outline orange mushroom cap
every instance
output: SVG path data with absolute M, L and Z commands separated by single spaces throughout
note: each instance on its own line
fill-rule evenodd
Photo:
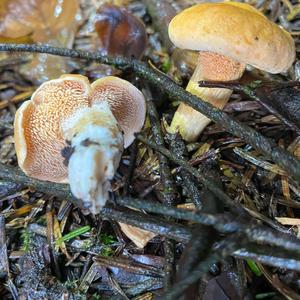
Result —
M 86 77 L 79 75 L 68 74 L 62 76 L 58 79 L 48 81 L 41 85 L 32 96 L 31 100 L 24 102 L 17 112 L 14 123 L 15 133 L 15 145 L 19 166 L 28 175 L 43 180 L 55 182 L 68 182 L 68 172 L 67 167 L 64 163 L 64 159 L 62 155 L 62 151 L 68 144 L 64 137 L 61 125 L 79 111 L 105 100 L 108 102 L 115 117 L 124 133 L 124 146 L 128 147 L 134 139 L 134 132 L 139 132 L 143 125 L 146 110 L 144 97 L 140 91 L 128 82 L 116 77 L 108 77 L 97 80 L 91 85 Z
M 169 35 L 171 40 L 177 47 L 192 50 L 214 52 L 228 57 L 241 63 L 248 64 L 260 69 L 274 74 L 286 71 L 292 64 L 295 58 L 295 46 L 294 41 L 289 33 L 274 23 L 270 21 L 261 13 L 249 4 L 228 1 L 223 3 L 201 3 L 184 10 L 173 18 L 169 26 Z

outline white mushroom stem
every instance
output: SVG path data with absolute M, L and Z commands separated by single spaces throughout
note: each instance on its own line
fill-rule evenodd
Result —
M 245 65 L 229 58 L 229 57 L 210 52 L 201 51 L 199 54 L 197 66 L 190 80 L 186 89 L 189 92 L 197 96 L 216 107 L 222 109 L 228 101 L 232 93 L 231 90 L 219 88 L 207 88 L 199 87 L 198 82 L 202 80 L 213 81 L 229 81 L 238 80 L 242 75 L 245 69 Z M 170 129 L 173 132 L 179 131 L 185 141 L 191 142 L 197 140 L 203 129 L 212 121 L 202 114 L 182 102 L 178 108 L 173 118 Z
M 105 204 L 108 197 L 108 192 L 110 189 L 110 181 L 113 177 L 120 161 L 123 149 L 123 135 L 119 128 L 116 120 L 111 111 L 107 102 L 104 101 L 91 107 L 82 109 L 62 124 L 62 129 L 65 139 L 70 142 L 73 152 L 69 158 L 68 169 L 68 174 L 69 182 L 72 194 L 77 198 L 82 200 L 85 207 L 90 209 L 94 213 L 98 213 Z

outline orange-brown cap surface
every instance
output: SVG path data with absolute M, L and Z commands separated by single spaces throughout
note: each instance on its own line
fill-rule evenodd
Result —
M 42 180 L 46 180 L 54 182 L 67 182 L 67 167 L 63 164 L 64 159 L 61 152 L 67 145 L 61 129 L 61 124 L 80 110 L 95 104 L 99 101 L 107 100 L 112 107 L 112 111 L 124 132 L 124 139 L 127 147 L 133 140 L 133 132 L 139 131 L 143 125 L 145 114 L 145 104 L 143 96 L 133 85 L 121 79 L 113 77 L 98 80 L 91 86 L 87 78 L 83 76 L 70 74 L 61 76 L 59 79 L 49 81 L 41 85 L 32 96 L 31 100 L 24 102 L 17 112 L 15 119 L 14 128 L 15 146 L 19 165 L 24 172 L 28 175 Z
M 277 73 L 285 71 L 291 66 L 295 58 L 295 47 L 294 42 L 289 33 L 270 21 L 262 14 L 253 7 L 245 3 L 227 2 L 222 3 L 205 3 L 196 5 L 183 11 L 173 18 L 169 26 L 169 35 L 171 40 L 177 47 L 186 49 L 202 51 L 209 51 L 221 54 L 243 63 L 252 65 L 260 69 L 273 73 Z

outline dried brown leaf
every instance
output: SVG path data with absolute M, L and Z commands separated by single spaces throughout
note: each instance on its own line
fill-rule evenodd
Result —
M 62 28 L 69 26 L 73 21 L 78 8 L 77 0 L 60 1 L 56 0 L 8 0 L 2 0 L 0 7 L 0 35 L 9 38 L 17 38 L 26 36 L 32 34 L 32 40 L 35 42 L 47 42 L 58 34 Z
M 76 17 L 78 13 L 79 8 L 77 0 L 50 0 L 46 1 L 40 0 L 2 0 L 0 8 L 0 38 L 17 39 L 23 39 L 29 35 L 32 42 L 46 43 L 58 47 L 71 47 L 73 43 L 74 38 L 78 25 L 78 21 Z M 44 54 L 37 54 L 32 57 L 31 62 L 24 64 L 20 67 L 20 72 L 28 78 L 38 83 L 58 77 L 62 73 L 68 73 L 70 69 L 67 64 L 65 58 L 51 56 Z
M 299 226 L 300 224 L 300 219 L 296 218 L 280 217 L 275 217 L 276 220 L 283 225 L 295 226 Z
M 139 228 L 129 225 L 122 223 L 117 223 L 119 224 L 122 231 L 136 246 L 140 248 L 144 248 L 150 240 L 156 236 L 156 234 Z

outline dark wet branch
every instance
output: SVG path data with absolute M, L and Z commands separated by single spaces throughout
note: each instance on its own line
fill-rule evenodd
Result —
M 1 121 L 0 119 L 0 130 L 3 129 L 10 130 L 8 131 L 13 131 L 13 128 L 12 124 L 11 124 L 7 122 Z
M 167 157 L 160 153 L 158 153 L 158 157 L 160 166 L 160 179 L 163 186 L 163 190 L 162 194 L 164 203 L 168 206 L 171 206 L 175 204 L 176 193 L 175 189 L 175 185 L 170 171 L 169 164 Z M 149 90 L 144 89 L 143 92 L 146 97 L 147 105 L 147 110 L 151 126 L 151 130 L 153 134 L 155 142 L 158 145 L 164 147 L 164 139 L 162 131 L 160 125 L 159 117 L 157 111 L 150 94 Z
M 256 93 L 255 89 L 248 85 L 244 85 L 237 82 L 228 82 L 208 81 L 200 81 L 199 86 L 203 87 L 214 88 L 214 87 L 231 89 L 232 90 L 236 92 L 241 93 L 245 95 L 251 99 L 260 103 L 262 107 L 263 107 L 269 112 L 280 120 L 281 122 L 294 131 L 299 135 L 300 135 L 300 128 L 293 121 L 288 119 L 285 117 L 280 113 L 272 106 L 268 104 L 265 100 Z M 300 84 L 299 82 L 289 82 L 284 84 L 286 86 L 294 87 L 295 86 L 299 86 Z
M 148 212 L 185 220 L 192 221 L 205 225 L 211 226 L 217 230 L 224 233 L 234 233 L 239 239 L 245 241 L 244 245 L 239 243 L 237 248 L 230 248 L 226 251 L 221 248 L 221 252 L 213 252 L 198 264 L 189 275 L 184 279 L 179 291 L 176 284 L 175 295 L 182 293 L 190 284 L 198 280 L 208 269 L 213 263 L 228 255 L 235 255 L 244 259 L 249 258 L 272 266 L 289 268 L 298 271 L 300 264 L 299 256 L 300 242 L 295 238 L 260 225 L 255 224 L 251 224 L 246 220 L 237 219 L 231 222 L 233 216 L 227 215 L 214 215 L 189 211 L 172 207 L 167 207 L 157 203 L 147 201 L 128 198 L 116 198 L 115 201 L 118 205 L 131 207 L 144 210 Z M 185 243 L 189 242 L 192 236 L 192 232 L 190 228 L 167 221 L 158 216 L 151 216 L 125 208 L 108 206 L 101 211 L 100 217 L 122 222 L 148 230 L 169 238 Z M 30 185 L 48 192 L 53 195 L 59 196 L 65 199 L 72 197 L 67 187 L 62 184 L 55 184 L 39 181 L 34 179 L 30 179 Z M 22 174 L 19 170 L 13 167 L 7 167 L 12 175 L 10 178 L 15 178 L 20 182 L 26 181 L 26 175 Z M 0 178 L 7 173 L 3 171 L 3 164 L 0 164 Z M 270 252 L 270 246 L 262 245 L 267 244 L 276 246 L 278 250 Z M 258 243 L 254 247 L 253 243 Z M 49 187 L 45 186 L 49 183 Z
M 146 215 L 136 211 L 123 210 L 118 208 L 107 207 L 101 211 L 101 217 L 116 221 L 118 221 L 147 230 L 148 230 L 166 237 L 171 238 L 177 241 L 187 243 L 189 240 L 191 235 L 190 230 L 180 225 L 161 219 Z M 27 186 L 30 186 L 42 192 L 73 202 L 75 205 L 80 206 L 80 203 L 72 195 L 69 189 L 69 186 L 65 184 L 58 184 L 44 181 L 40 181 L 26 176 L 20 169 L 0 163 L 0 178 L 5 181 L 12 181 L 16 183 L 20 183 Z
M 10 278 L 9 265 L 7 250 L 7 240 L 5 228 L 5 217 L 2 215 L 0 215 L 0 277 L 2 278 L 6 276 L 9 276 Z
M 198 263 L 198 265 L 194 267 L 194 269 L 189 275 L 179 282 L 174 286 L 166 293 L 160 297 L 160 299 L 169 300 L 174 300 L 179 298 L 184 292 L 187 288 L 199 280 L 205 273 L 209 271 L 210 267 L 215 263 L 219 261 L 223 258 L 231 254 L 241 246 L 241 239 L 240 235 L 237 235 L 233 238 L 228 238 L 221 241 L 218 245 L 217 249 L 207 252 L 207 255 L 205 259 Z
M 122 206 L 127 205 L 134 208 L 144 210 L 148 212 L 173 217 L 174 219 L 178 219 L 195 222 L 203 225 L 212 226 L 217 230 L 224 233 L 230 233 L 237 232 L 239 228 L 240 224 L 235 221 L 231 221 L 232 216 L 219 215 L 215 215 L 204 213 L 197 212 L 197 213 L 184 209 L 169 207 L 150 201 L 145 200 L 141 200 L 130 198 L 115 198 L 116 203 Z M 300 241 L 299 244 L 300 247 Z
M 60 184 L 44 181 L 34 179 L 27 176 L 18 168 L 0 163 L 0 178 L 5 181 L 10 181 L 21 184 L 25 186 L 33 187 L 39 191 L 61 198 L 74 202 L 74 198 L 71 193 L 67 184 Z
M 269 139 L 263 136 L 248 126 L 237 121 L 225 113 L 204 101 L 199 101 L 199 98 L 187 92 L 168 77 L 162 73 L 154 69 L 150 69 L 147 65 L 136 60 L 127 59 L 122 57 L 115 57 L 115 58 L 104 56 L 98 53 L 94 53 L 86 51 L 80 51 L 71 49 L 51 47 L 44 45 L 10 44 L 0 44 L 0 51 L 12 51 L 24 52 L 43 53 L 87 60 L 112 65 L 121 70 L 132 70 L 137 75 L 154 85 L 161 88 L 169 97 L 175 100 L 184 102 L 202 113 L 234 135 L 239 137 L 251 145 L 288 172 L 295 180 L 300 180 L 300 161 L 283 149 L 279 148 L 276 144 Z
M 41 181 L 36 179 L 31 178 L 25 175 L 20 169 L 0 163 L 0 178 L 5 181 L 11 181 L 33 187 L 38 190 L 47 194 L 50 194 L 59 198 L 65 199 L 70 201 L 76 204 L 76 199 L 72 195 L 69 189 L 69 186 L 65 184 L 58 184 L 45 181 Z M 151 202 L 143 201 L 136 201 L 130 198 L 116 198 L 115 200 L 118 204 L 123 206 L 128 205 L 138 209 L 144 209 L 148 211 L 176 218 L 181 219 L 198 222 L 205 225 L 212 225 L 217 224 L 218 220 L 214 216 L 208 215 L 208 218 L 204 213 L 204 216 L 192 213 L 186 210 L 169 207 Z M 224 232 L 231 232 L 235 231 L 236 225 L 233 225 L 233 229 L 229 223 L 226 227 Z
M 194 226 L 191 240 L 186 246 L 178 263 L 176 278 L 176 283 L 180 282 L 190 274 L 199 263 L 201 261 L 205 258 L 208 252 L 212 249 L 213 245 L 219 238 L 218 232 L 213 228 L 198 224 L 197 226 Z M 211 192 L 206 188 L 200 185 L 197 181 L 188 171 L 182 169 L 178 172 L 183 179 L 182 184 L 188 192 L 187 192 L 197 208 L 199 209 L 201 213 L 217 214 L 223 212 L 223 206 L 221 201 Z M 170 143 L 170 147 L 174 156 L 182 159 L 186 159 L 188 155 L 183 140 L 177 135 L 168 134 L 167 136 Z M 210 160 L 208 160 L 202 165 L 203 177 L 208 178 L 214 183 L 216 187 L 222 188 L 221 180 L 218 172 L 215 172 L 216 163 Z M 193 286 L 189 287 L 184 298 L 189 298 L 189 294 L 196 288 L 196 284 Z M 201 190 L 197 189 L 201 186 Z
M 173 239 L 179 242 L 187 243 L 191 237 L 191 230 L 185 226 L 177 224 L 173 222 L 165 220 L 162 218 L 151 216 L 137 211 L 129 210 L 124 210 L 123 208 L 115 207 L 106 207 L 101 210 L 99 215 L 104 218 L 124 223 L 144 229 L 166 237 L 170 239 Z
M 120 205 L 127 205 L 131 207 L 144 210 L 153 213 L 171 216 L 175 218 L 192 221 L 204 225 L 213 226 L 217 231 L 225 233 L 240 233 L 251 242 L 261 243 L 277 246 L 296 253 L 300 253 L 300 241 L 292 235 L 288 235 L 258 224 L 243 217 L 236 218 L 234 222 L 232 215 L 226 215 L 222 214 L 218 215 L 197 212 L 197 213 L 188 211 L 183 209 L 168 207 L 155 203 L 151 202 L 145 200 L 141 201 L 137 199 L 128 198 L 116 199 L 116 202 Z
M 125 179 L 123 194 L 125 196 L 127 196 L 130 192 L 130 187 L 131 183 L 134 173 L 136 161 L 137 150 L 137 144 L 136 139 L 131 146 L 130 149 L 130 156 L 128 169 L 128 173 Z
M 212 226 L 219 232 L 230 233 L 242 232 L 244 236 L 251 242 L 262 243 L 272 245 L 298 253 L 300 252 L 300 241 L 293 236 L 282 233 L 254 223 L 249 223 L 249 219 L 239 218 L 232 221 L 232 215 L 215 215 L 189 211 L 172 207 L 167 207 L 157 203 L 136 199 L 119 197 L 115 199 L 116 204 L 123 206 L 129 206 L 133 208 L 144 210 L 148 212 L 172 217 L 175 219 L 179 219 L 196 222 L 203 225 Z M 118 207 L 107 207 L 101 211 L 101 217 L 122 222 L 145 229 L 182 242 L 188 242 L 192 232 L 184 226 L 169 222 L 160 218 L 147 215 L 139 212 L 126 210 Z M 72 196 L 67 185 L 45 182 L 29 178 L 17 168 L 5 165 L 0 163 L 0 178 L 7 181 L 12 181 L 33 187 L 43 192 L 65 199 L 76 202 Z
M 204 176 L 201 172 L 194 168 L 185 160 L 178 157 L 174 155 L 167 149 L 151 141 L 140 134 L 136 134 L 136 138 L 141 141 L 148 146 L 161 153 L 168 158 L 180 166 L 191 174 L 195 177 L 209 190 L 221 201 L 233 211 L 238 213 L 242 213 L 243 209 L 238 203 L 234 203 L 234 201 L 228 196 L 218 187 L 211 181 Z
M 247 249 L 241 249 L 237 250 L 232 254 L 235 256 L 244 259 L 251 259 L 260 263 L 280 268 L 294 270 L 300 272 L 300 258 L 296 259 L 293 257 L 289 257 L 289 253 L 285 250 L 281 252 L 279 248 L 275 249 L 270 247 L 269 248 L 265 247 L 262 249 L 258 249 L 258 247 L 254 247 L 248 246 Z M 275 255 L 271 253 L 276 253 Z
M 198 189 L 197 183 L 196 181 L 190 173 L 185 170 L 181 170 L 180 169 L 179 174 L 182 178 L 182 185 L 185 189 L 189 197 L 193 202 L 198 209 L 201 209 L 203 205 L 200 191 Z M 167 133 L 166 138 L 170 146 L 171 151 L 175 154 L 180 158 L 184 159 L 187 158 L 187 150 L 184 142 L 180 136 L 179 134 L 168 134 Z
M 162 153 L 158 153 L 159 164 L 160 168 L 160 180 L 162 184 L 162 191 L 161 191 L 163 202 L 166 206 L 174 206 L 176 199 L 176 189 L 175 185 L 170 169 L 168 160 Z M 164 141 L 163 134 L 161 129 L 160 124 L 158 113 L 154 104 L 149 88 L 144 88 L 143 92 L 146 98 L 147 104 L 147 110 L 151 126 L 151 130 L 155 141 L 157 145 L 164 146 Z M 164 267 L 166 275 L 165 278 L 165 289 L 169 288 L 172 282 L 174 276 L 175 270 L 175 245 L 174 241 L 166 239 L 164 242 L 165 262 Z
M 162 277 L 166 274 L 160 269 L 156 267 L 137 262 L 130 258 L 122 257 L 110 257 L 98 255 L 93 258 L 93 260 L 98 268 L 100 265 L 100 267 L 111 268 L 113 267 L 122 269 L 126 271 L 145 276 L 156 277 Z

